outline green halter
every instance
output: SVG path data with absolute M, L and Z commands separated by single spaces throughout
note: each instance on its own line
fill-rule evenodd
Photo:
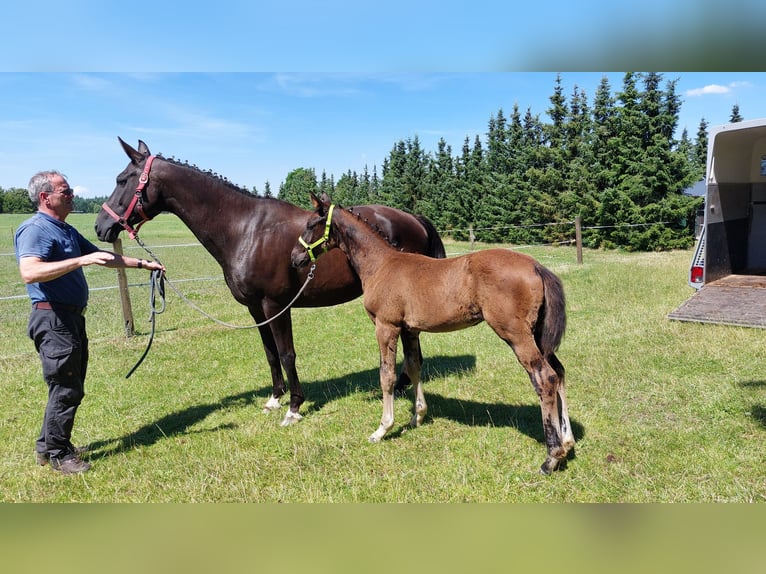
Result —
M 315 262 L 316 258 L 314 254 L 313 249 L 322 245 L 328 241 L 329 237 L 333 211 L 335 206 L 331 204 L 328 211 L 325 229 L 322 237 L 309 245 L 301 236 L 298 240 L 301 245 L 307 249 L 311 262 Z

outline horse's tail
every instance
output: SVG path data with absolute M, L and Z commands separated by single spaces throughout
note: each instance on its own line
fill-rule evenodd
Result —
M 549 357 L 558 349 L 564 334 L 566 326 L 566 319 L 565 296 L 562 282 L 555 274 L 541 264 L 535 263 L 535 269 L 544 284 L 544 303 L 540 311 L 535 331 L 535 338 L 539 348 L 545 357 Z
M 431 257 L 441 259 L 446 257 L 446 252 L 441 237 L 433 224 L 427 217 L 420 215 L 415 215 L 416 218 L 425 229 L 427 233 L 428 241 L 428 252 L 425 254 Z

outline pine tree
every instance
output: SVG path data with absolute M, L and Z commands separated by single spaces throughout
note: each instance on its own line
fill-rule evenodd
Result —
M 708 123 L 703 117 L 700 121 L 697 132 L 696 140 L 694 144 L 694 153 L 691 164 L 693 173 L 697 176 L 696 182 L 705 178 L 707 166 L 708 142 Z
M 280 185 L 279 198 L 304 208 L 311 209 L 310 192 L 317 193 L 318 189 L 315 172 L 313 168 L 297 168 L 289 173 L 284 183 Z

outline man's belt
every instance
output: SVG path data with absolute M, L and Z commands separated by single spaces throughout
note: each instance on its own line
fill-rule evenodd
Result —
M 41 302 L 38 302 L 33 305 L 35 309 L 42 310 L 51 310 L 72 313 L 80 315 L 84 315 L 86 308 L 67 304 L 53 303 L 45 301 Z

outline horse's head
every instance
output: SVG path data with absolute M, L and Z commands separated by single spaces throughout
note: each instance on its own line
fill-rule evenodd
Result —
M 103 205 L 97 216 L 95 226 L 96 234 L 101 241 L 113 242 L 122 230 L 127 230 L 132 239 L 141 225 L 161 212 L 163 208 L 157 183 L 150 175 L 154 158 L 145 143 L 139 139 L 139 150 L 134 149 L 120 138 L 118 138 L 124 150 L 130 159 L 130 164 L 116 177 L 116 186 L 112 194 Z
M 332 218 L 335 207 L 326 194 L 322 194 L 321 199 L 311 192 L 311 200 L 316 212 L 309 219 L 304 230 L 291 253 L 291 262 L 294 267 L 299 268 L 306 266 L 309 262 L 314 262 L 318 256 L 332 248 L 337 246 L 337 241 L 332 230 Z M 319 253 L 314 252 L 319 248 L 323 250 Z

